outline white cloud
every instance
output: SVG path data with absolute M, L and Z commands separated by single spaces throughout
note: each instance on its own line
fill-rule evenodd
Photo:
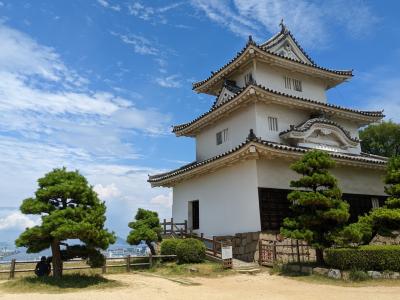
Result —
M 386 119 L 391 119 L 396 122 L 400 122 L 400 93 L 399 89 L 400 83 L 400 77 L 393 77 L 389 76 L 389 80 L 387 77 L 374 78 L 376 79 L 371 78 L 369 86 L 368 93 L 363 100 L 366 109 L 373 110 L 384 110 L 384 114 L 386 115 Z
M 150 107 L 137 107 L 132 100 L 136 97 L 120 97 L 114 93 L 98 90 L 90 91 L 90 82 L 66 65 L 55 49 L 41 45 L 27 35 L 0 22 L 0 185 L 2 206 L 15 206 L 20 204 L 22 199 L 32 196 L 37 187 L 36 180 L 54 168 L 65 166 L 69 169 L 78 169 L 86 176 L 92 185 L 97 186 L 107 202 L 108 227 L 122 234 L 128 230 L 127 224 L 139 207 L 156 210 L 164 217 L 169 216 L 170 210 L 166 208 L 157 209 L 156 205 L 149 202 L 152 198 L 161 193 L 160 189 L 152 189 L 146 181 L 149 173 L 157 173 L 161 171 L 138 166 L 131 160 L 140 157 L 136 150 L 135 139 L 138 135 L 164 135 L 168 130 L 170 117 Z M 6 230 L 14 235 L 27 226 L 31 226 L 35 220 L 17 213 L 0 216 L 0 225 L 3 231 L 1 236 L 6 236 Z
M 77 85 L 81 85 L 87 82 L 86 80 L 73 71 L 69 70 L 61 60 L 58 54 L 52 48 L 41 45 L 25 34 L 9 27 L 0 21 L 0 39 L 1 43 L 0 52 L 0 70 L 3 72 L 17 73 L 25 76 L 37 75 L 44 79 L 52 81 Z
M 169 194 L 161 194 L 154 197 L 150 200 L 150 203 L 163 206 L 167 208 L 171 208 L 172 206 L 172 192 L 167 193 Z
M 97 0 L 98 3 L 105 8 L 109 8 L 116 11 L 120 11 L 121 9 L 120 5 L 112 5 L 106 0 Z
M 121 194 L 120 190 L 117 187 L 114 183 L 111 183 L 111 184 L 103 186 L 102 184 L 96 184 L 94 187 L 94 191 L 98 194 L 99 198 L 103 200 L 106 199 L 111 199 L 120 196 Z
M 148 21 L 153 21 L 151 22 L 166 24 L 167 20 L 164 14 L 169 11 L 178 7 L 184 4 L 184 2 L 178 2 L 174 3 L 164 6 L 160 7 L 156 7 L 144 4 L 140 2 L 133 2 L 132 4 L 128 5 L 128 9 L 130 14 L 143 20 Z
M 161 86 L 167 88 L 178 88 L 182 86 L 181 80 L 180 79 L 180 75 L 176 74 L 172 75 L 164 77 L 159 77 L 155 79 L 156 83 Z
M 326 2 L 312 2 L 303 0 L 192 0 L 191 3 L 213 21 L 227 28 L 234 33 L 240 36 L 246 37 L 252 33 L 258 39 L 264 39 L 267 37 L 266 30 L 270 33 L 275 33 L 279 30 L 278 25 L 282 17 L 288 26 L 302 43 L 309 47 L 319 47 L 327 42 L 329 36 L 328 25 L 333 22 L 343 26 L 351 35 L 359 35 L 368 31 L 377 22 L 377 18 L 371 10 L 364 2 L 357 0 L 350 1 L 338 0 Z
M 111 34 L 118 37 L 125 43 L 129 45 L 132 45 L 133 47 L 134 52 L 143 55 L 157 55 L 159 52 L 157 48 L 153 46 L 155 44 L 143 36 L 142 36 L 134 34 L 125 35 L 116 33 L 115 32 L 111 32 Z
M 3 230 L 17 229 L 24 230 L 25 228 L 32 227 L 38 224 L 38 221 L 32 219 L 26 215 L 23 214 L 17 211 L 15 211 L 4 217 L 0 218 L 0 231 Z

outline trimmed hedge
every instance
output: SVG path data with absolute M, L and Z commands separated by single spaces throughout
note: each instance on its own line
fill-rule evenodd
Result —
M 345 270 L 354 269 L 368 271 L 370 270 L 379 271 L 389 270 L 394 271 L 400 271 L 400 246 L 394 245 L 367 245 L 365 246 L 361 246 L 357 248 L 331 248 L 325 250 L 325 261 L 330 267 Z
M 177 245 L 183 240 L 177 239 L 165 239 L 167 240 L 163 240 L 160 247 L 160 251 L 161 255 L 174 255 L 178 254 L 176 252 Z M 174 260 L 172 259 L 168 259 L 164 258 L 163 260 Z
M 176 254 L 178 259 L 178 263 L 199 263 L 203 261 L 205 259 L 206 255 L 206 248 L 203 242 L 193 238 L 187 238 L 189 239 L 184 239 L 179 242 L 176 247 Z

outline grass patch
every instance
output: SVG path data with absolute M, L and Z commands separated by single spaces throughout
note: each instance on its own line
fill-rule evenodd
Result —
M 35 277 L 31 276 L 8 281 L 1 284 L 0 289 L 6 292 L 13 293 L 30 293 L 34 292 L 39 293 L 47 293 L 70 292 L 83 291 L 89 289 L 102 289 L 119 287 L 123 285 L 117 281 L 108 279 L 98 275 L 74 274 L 66 274 L 60 280 L 52 277 Z
M 206 262 L 195 264 L 178 264 L 174 262 L 170 262 L 160 263 L 156 266 L 150 269 L 142 270 L 138 272 L 152 273 L 162 276 L 192 277 L 207 277 L 209 278 L 225 276 L 235 274 L 234 270 L 228 269 L 224 269 L 221 264 L 208 261 L 204 261 Z

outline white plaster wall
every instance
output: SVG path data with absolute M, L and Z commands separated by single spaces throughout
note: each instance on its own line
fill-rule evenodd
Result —
M 251 72 L 254 80 L 255 73 L 254 74 L 252 65 L 246 67 L 242 70 L 233 75 L 231 79 L 235 81 L 237 86 L 239 87 L 243 87 L 246 85 L 245 82 L 245 75 Z
M 256 161 L 252 160 L 239 163 L 207 175 L 177 184 L 173 189 L 173 201 L 172 214 L 174 219 L 178 222 L 188 219 L 188 201 L 199 200 L 199 222 L 200 227 L 197 233 L 203 233 L 207 236 L 220 235 L 228 235 L 240 232 L 250 232 L 259 231 L 261 227 L 260 223 L 258 198 Z
M 384 195 L 384 186 L 382 178 L 384 174 L 384 171 L 369 169 L 338 165 L 336 168 L 332 169 L 332 174 L 338 179 L 339 185 L 343 193 L 375 195 Z M 257 170 L 259 187 L 290 189 L 290 180 L 295 180 L 300 176 L 288 167 L 292 162 L 292 161 L 280 159 L 269 160 L 263 159 L 257 160 Z
M 257 83 L 274 90 L 278 91 L 292 95 L 315 100 L 326 103 L 326 84 L 322 80 L 307 76 L 300 73 L 292 72 L 281 69 L 275 68 L 265 63 L 257 62 L 255 78 Z M 285 76 L 297 79 L 302 81 L 302 92 L 294 91 L 293 89 L 289 89 L 285 88 L 284 81 Z
M 290 107 L 273 104 L 257 103 L 256 106 L 256 125 L 255 134 L 259 137 L 266 140 L 281 143 L 279 142 L 283 142 L 279 136 L 279 133 L 286 130 L 290 128 L 290 125 L 297 125 L 304 122 L 310 118 L 310 112 L 305 111 L 297 109 L 291 109 Z M 276 117 L 278 120 L 278 131 L 270 131 L 268 127 L 268 116 L 272 117 Z
M 200 161 L 217 155 L 230 150 L 246 140 L 250 129 L 254 129 L 256 125 L 255 110 L 255 105 L 252 104 L 244 108 L 221 120 L 216 123 L 205 128 L 196 137 L 196 160 Z M 227 128 L 228 128 L 228 141 L 219 145 L 216 144 L 216 133 Z

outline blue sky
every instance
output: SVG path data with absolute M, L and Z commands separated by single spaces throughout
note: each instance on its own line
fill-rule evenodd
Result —
M 330 103 L 363 109 L 384 109 L 389 118 L 400 122 L 400 39 L 399 1 L 362 1 L 250 0 L 218 1 L 204 0 L 182 1 L 91 0 L 79 1 L 44 1 L 0 0 L 0 240 L 11 240 L 27 226 L 33 226 L 38 218 L 21 215 L 17 209 L 23 199 L 32 195 L 36 187 L 36 179 L 53 168 L 64 166 L 81 171 L 107 203 L 108 227 L 124 238 L 128 230 L 127 226 L 138 207 L 157 210 L 162 218 L 171 216 L 171 191 L 167 189 L 151 189 L 146 181 L 147 175 L 175 168 L 194 159 L 194 142 L 189 138 L 176 138 L 170 131 L 171 125 L 189 121 L 208 109 L 215 99 L 210 96 L 192 93 L 191 83 L 203 79 L 230 59 L 244 46 L 250 33 L 258 43 L 263 41 L 279 30 L 278 24 L 282 18 L 303 47 L 319 65 L 339 69 L 354 69 L 355 78 L 328 92 Z

